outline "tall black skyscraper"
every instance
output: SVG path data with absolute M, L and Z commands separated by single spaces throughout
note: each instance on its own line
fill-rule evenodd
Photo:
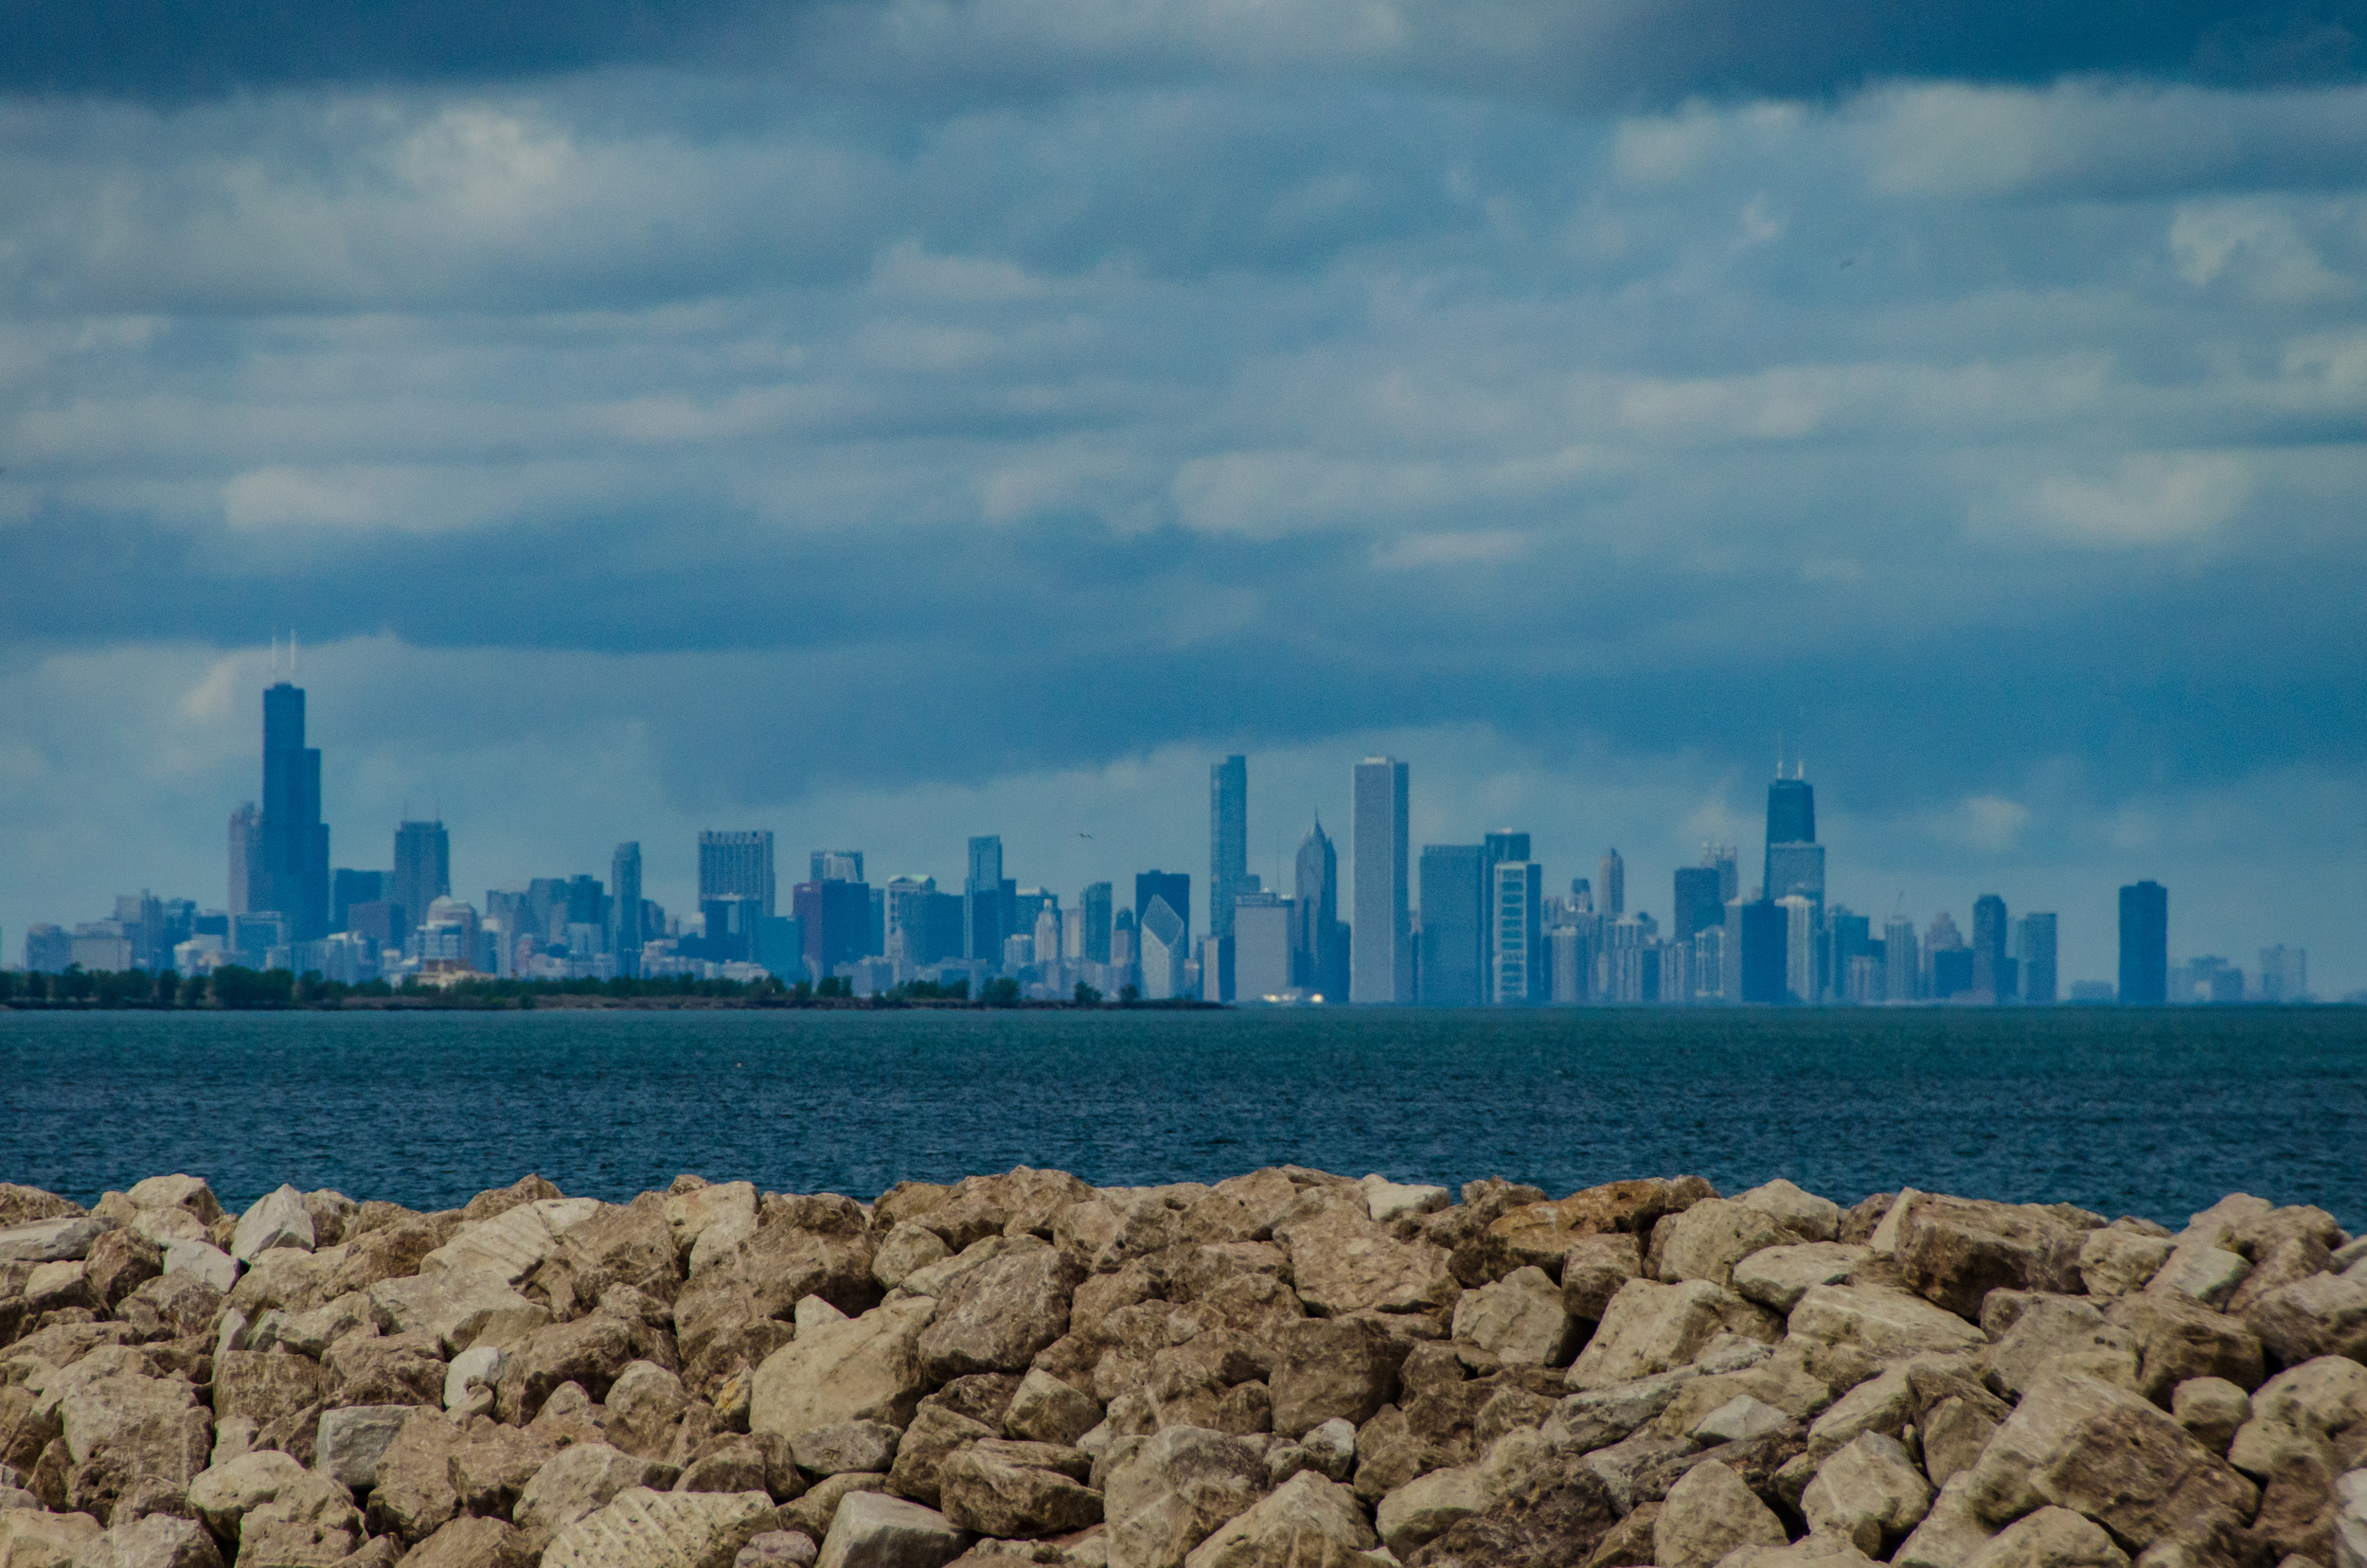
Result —
M 442 822 L 408 821 L 398 826 L 394 850 L 394 883 L 391 898 L 400 910 L 403 928 L 392 935 L 399 945 L 412 931 L 425 922 L 431 903 L 451 892 L 449 839 Z
M 636 978 L 643 945 L 648 938 L 644 930 L 642 888 L 642 859 L 639 842 L 619 843 L 613 856 L 609 941 L 620 976 Z
M 702 830 L 698 837 L 699 898 L 702 905 L 711 900 L 736 896 L 753 901 L 755 913 L 769 918 L 775 913 L 774 840 L 771 829 L 737 831 Z
M 1994 1004 L 2010 1000 L 2015 992 L 2007 955 L 2008 935 L 2007 908 L 2002 897 L 1990 893 L 1977 898 L 1973 912 L 1973 965 L 1971 989 L 1976 1001 Z
M 328 933 L 330 915 L 329 829 L 321 819 L 320 751 L 305 746 L 305 692 L 284 680 L 264 691 L 263 800 L 257 843 L 259 864 L 251 872 L 257 899 L 287 919 L 294 941 L 314 941 Z
M 1419 997 L 1426 1006 L 1476 1007 L 1486 999 L 1487 908 L 1484 846 L 1430 845 L 1420 851 L 1419 877 L 1422 922 Z
M 1228 940 L 1234 935 L 1234 900 L 1246 889 L 1248 867 L 1246 760 L 1237 754 L 1211 767 L 1211 846 L 1209 935 Z
M 2119 889 L 2119 1002 L 2130 1005 L 2162 1005 L 2167 1001 L 2167 892 L 2162 885 L 2148 880 Z
M 1813 788 L 1801 777 L 1778 778 L 1771 783 L 1768 799 L 1763 896 L 1771 900 L 1797 894 L 1823 905 L 1824 891 L 1824 850 L 1817 845 Z
M 1714 866 L 1680 867 L 1674 874 L 1672 918 L 1669 935 L 1671 940 L 1686 940 L 1704 928 L 1722 924 L 1725 918 L 1719 870 Z

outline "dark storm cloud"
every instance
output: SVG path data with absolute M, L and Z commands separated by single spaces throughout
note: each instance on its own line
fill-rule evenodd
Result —
M 21 0 L 9 8 L 9 48 L 0 55 L 0 90 L 177 100 L 280 86 L 516 80 L 617 65 L 679 65 L 883 83 L 901 68 L 969 82 L 974 90 L 1056 90 L 1081 61 L 1152 79 L 1227 58 L 1255 67 L 1259 53 L 1355 63 L 1488 89 L 1507 86 L 1593 106 L 1642 107 L 1695 97 L 1822 97 L 1894 77 L 2034 83 L 2074 74 L 2123 74 L 2242 85 L 2344 80 L 2361 68 L 2367 5 L 2356 0 L 2050 3 L 1897 5 L 1854 0 L 1800 8 L 1718 0 L 1619 0 L 1578 6 L 1526 0 L 1415 0 L 1377 9 L 1300 1 L 1255 14 L 1179 1 L 1102 15 L 1016 0 L 774 6 L 675 0 L 578 0 L 544 6 L 507 0 L 416 0 L 385 5 L 199 5 L 181 0 Z

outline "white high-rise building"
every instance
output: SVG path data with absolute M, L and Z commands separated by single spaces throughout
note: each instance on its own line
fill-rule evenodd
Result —
M 1185 995 L 1189 937 L 1182 920 L 1163 896 L 1154 896 L 1144 914 L 1137 936 L 1140 944 L 1141 994 L 1147 1000 L 1164 1000 Z
M 1290 902 L 1269 891 L 1237 895 L 1234 919 L 1235 997 L 1248 1003 L 1278 996 L 1290 989 Z
M 1489 924 L 1492 940 L 1490 1001 L 1499 1006 L 1518 1006 L 1543 1000 L 1550 994 L 1549 960 L 1542 931 L 1542 866 L 1535 861 L 1502 861 L 1492 867 Z
M 1921 966 L 1918 940 L 1913 919 L 1902 914 L 1894 916 L 1885 923 L 1885 999 L 1894 1003 L 1913 1002 L 1918 998 Z
M 1350 938 L 1350 1001 L 1359 1004 L 1404 1005 L 1412 1000 L 1413 973 L 1409 900 L 1409 775 L 1407 763 L 1378 756 L 1356 763 L 1353 770 L 1351 839 L 1354 889 Z
M 1817 973 L 1817 935 L 1820 923 L 1818 901 L 1799 894 L 1792 894 L 1774 900 L 1787 916 L 1786 987 L 1790 1000 L 1811 1004 L 1818 999 Z

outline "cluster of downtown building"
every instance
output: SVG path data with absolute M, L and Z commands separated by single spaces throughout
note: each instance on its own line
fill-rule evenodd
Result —
M 715 830 L 697 836 L 698 911 L 673 916 L 644 896 L 641 845 L 617 845 L 605 881 L 585 872 L 488 892 L 483 909 L 452 897 L 450 838 L 441 820 L 400 823 L 388 870 L 331 868 L 318 750 L 305 745 L 305 692 L 284 681 L 264 692 L 262 799 L 230 817 L 226 908 L 201 911 L 192 900 L 121 896 L 112 918 L 27 931 L 27 969 L 282 968 L 347 982 L 476 975 L 558 980 L 662 977 L 842 981 L 860 996 L 923 980 L 942 985 L 1009 977 L 1032 997 L 1068 997 L 1077 986 L 1147 999 L 1439 1006 L 2056 1003 L 2056 915 L 2010 912 L 1995 893 L 1974 901 L 1968 935 L 1944 911 L 1921 932 L 1902 914 L 1881 923 L 1828 900 L 1812 786 L 1799 775 L 1770 784 L 1761 879 L 1745 892 L 1736 847 L 1705 844 L 1700 864 L 1675 871 L 1666 926 L 1628 902 L 1624 862 L 1616 849 L 1555 893 L 1524 830 L 1498 829 L 1472 843 L 1409 846 L 1410 770 L 1402 760 L 1371 757 L 1352 766 L 1350 842 L 1354 908 L 1340 908 L 1338 851 L 1318 819 L 1300 841 L 1289 890 L 1266 887 L 1248 865 L 1248 764 L 1237 755 L 1211 766 L 1207 925 L 1194 937 L 1192 876 L 1154 869 L 1133 876 L 1130 901 L 1111 881 L 1088 883 L 1073 902 L 1006 876 L 999 835 L 970 837 L 959 892 L 920 875 L 869 882 L 861 849 L 815 849 L 782 908 L 770 830 Z M 2264 949 L 2255 981 L 2216 956 L 2169 965 L 2167 892 L 2148 881 L 2120 890 L 2120 981 L 2073 986 L 2071 1001 L 2303 1001 L 2306 957 L 2299 948 Z

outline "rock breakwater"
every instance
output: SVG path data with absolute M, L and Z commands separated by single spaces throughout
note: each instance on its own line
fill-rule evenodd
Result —
M 232 1216 L 200 1178 L 166 1174 L 82 1207 L 34 1188 L 0 1185 L 0 1568 L 935 1568 L 1032 1563 L 1089 1568 L 2367 1568 L 2367 1251 L 2321 1210 L 2232 1195 L 2176 1233 L 2149 1221 L 1905 1190 L 1844 1207 L 1780 1181 L 1727 1197 L 1697 1176 L 1618 1181 L 1560 1197 L 1496 1179 L 1447 1189 L 1282 1167 L 1218 1182 L 1115 1190 L 1025 1167 L 944 1185 L 904 1183 L 868 1203 L 685 1177 L 623 1205 L 567 1196 L 535 1176 L 437 1214 L 285 1186 Z

